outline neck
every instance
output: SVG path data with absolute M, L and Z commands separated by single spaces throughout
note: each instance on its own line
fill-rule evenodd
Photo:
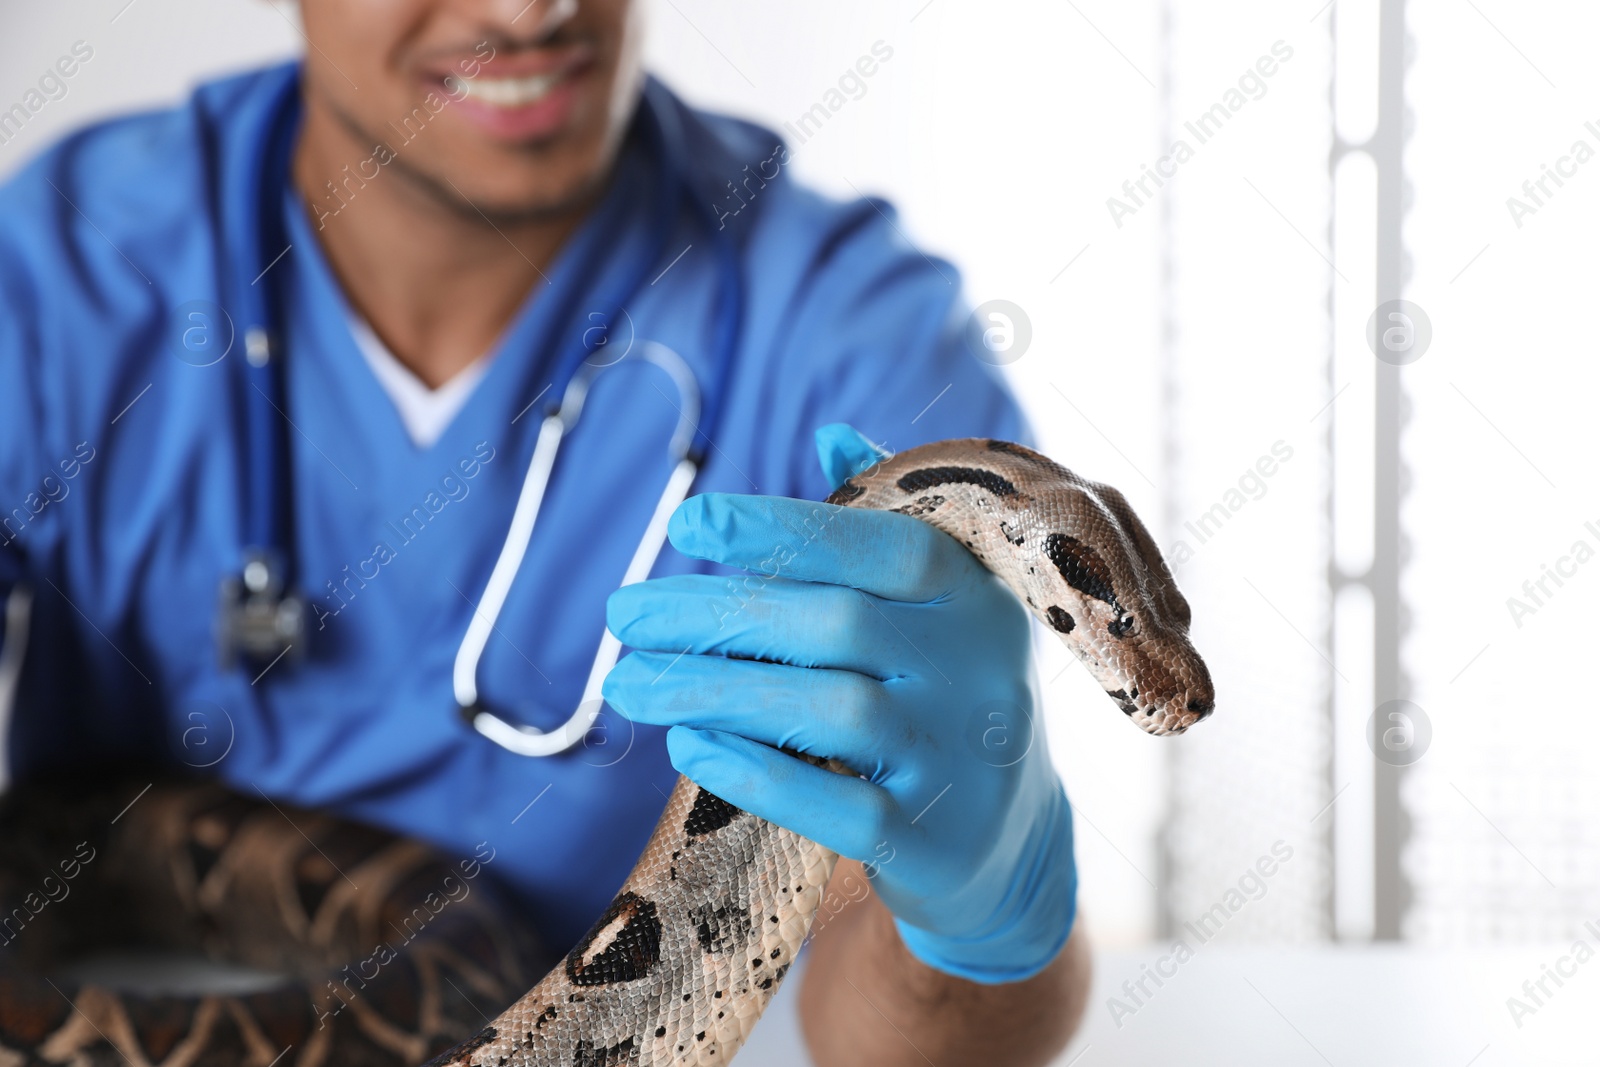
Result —
M 373 139 L 354 130 L 309 93 L 304 122 L 292 165 L 292 178 L 307 207 L 322 248 L 348 299 L 399 361 L 431 388 L 435 389 L 489 350 L 536 286 L 542 286 L 553 258 L 587 213 L 589 201 L 549 216 L 492 223 L 467 203 L 449 199 L 449 192 L 406 168 L 398 155 L 370 179 L 358 174 L 356 163 L 371 158 Z

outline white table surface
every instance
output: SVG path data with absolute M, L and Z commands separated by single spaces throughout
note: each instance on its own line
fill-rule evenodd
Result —
M 1120 987 L 1165 956 L 1165 948 L 1096 952 L 1093 994 L 1079 1036 L 1052 1067 L 1520 1067 L 1600 1067 L 1600 937 L 1580 931 L 1595 957 L 1575 965 L 1572 944 L 1476 952 L 1448 952 L 1396 947 L 1237 948 L 1204 944 L 1158 989 L 1149 978 L 1137 1004 Z M 812 1067 L 801 1042 L 795 1005 L 805 965 L 804 956 L 736 1061 L 742 1067 Z M 242 991 L 260 980 L 241 970 L 188 962 L 159 967 L 160 972 L 213 992 L 238 983 Z M 1570 975 L 1559 988 L 1547 977 L 1549 996 L 1517 1025 L 1506 1005 L 1510 997 L 1530 1002 L 1521 987 L 1525 981 L 1536 981 L 1565 957 Z M 80 976 L 106 981 L 153 972 L 149 956 L 105 957 Z M 1113 995 L 1136 1011 L 1115 1018 L 1108 1002 Z M 931 1056 L 932 1067 L 958 1067 Z
M 1133 1004 L 1118 988 L 1164 954 L 1164 948 L 1096 953 L 1094 991 L 1080 1035 L 1053 1067 L 1256 1067 L 1570 1067 L 1600 1065 L 1600 939 L 1585 936 L 1596 957 L 1583 964 L 1564 966 L 1577 972 L 1559 988 L 1546 979 L 1552 995 L 1517 1027 L 1505 1003 L 1510 996 L 1526 999 L 1520 986 L 1572 951 L 1571 944 L 1469 953 L 1386 947 L 1250 949 L 1203 945 L 1159 990 L 1147 979 L 1152 994 L 1132 1015 L 1115 1022 L 1106 1002 L 1114 994 Z M 737 1062 L 745 1067 L 809 1067 L 799 1037 L 795 1006 L 799 981 L 787 983 Z

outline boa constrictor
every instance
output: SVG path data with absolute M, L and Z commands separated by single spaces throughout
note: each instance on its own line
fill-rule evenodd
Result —
M 0 1067 L 40 1064 L 228 1064 L 356 1067 L 429 1061 L 430 1067 L 580 1067 L 727 1063 L 744 1042 L 807 938 L 837 858 L 830 850 L 745 813 L 681 778 L 649 844 L 615 899 L 579 944 L 526 994 L 504 1006 L 539 954 L 523 922 L 484 891 L 435 908 L 467 874 L 416 843 L 307 813 L 290 813 L 208 787 L 168 786 L 141 802 L 123 827 L 110 826 L 107 804 L 23 791 L 0 824 L 0 899 L 11 913 L 19 890 L 42 885 L 42 856 L 86 836 L 107 852 L 80 903 L 113 907 L 97 924 L 46 923 L 29 950 L 36 969 L 84 942 L 128 932 L 299 975 L 301 983 L 250 996 L 154 997 L 120 994 L 94 984 L 50 987 L 13 967 L 0 972 Z M 1030 449 L 1000 441 L 958 440 L 912 448 L 843 483 L 827 504 L 896 511 L 923 519 L 959 540 L 1069 646 L 1131 721 L 1152 734 L 1176 734 L 1212 713 L 1214 698 L 1208 672 L 1186 635 L 1191 615 L 1150 535 L 1117 490 L 1082 479 Z M 405 937 L 407 916 L 428 919 L 418 937 Z M 374 944 L 390 948 L 378 965 Z

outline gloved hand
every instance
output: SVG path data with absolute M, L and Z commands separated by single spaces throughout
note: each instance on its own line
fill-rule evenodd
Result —
M 746 569 L 744 576 L 676 576 L 620 588 L 608 601 L 608 627 L 632 652 L 607 677 L 603 694 L 612 707 L 634 721 L 666 725 L 670 758 L 679 771 L 726 801 L 877 869 L 875 885 L 912 954 L 933 968 L 988 984 L 1025 979 L 1045 968 L 1063 947 L 1074 919 L 1076 880 L 1069 806 L 1036 724 L 1027 616 L 1012 594 L 951 537 L 912 517 L 775 497 L 706 494 L 688 499 L 670 518 L 669 539 L 684 554 Z M 823 468 L 834 485 L 872 465 L 881 454 L 855 430 L 837 423 L 816 434 Z M 836 774 L 780 752 L 778 748 L 839 759 L 862 777 Z

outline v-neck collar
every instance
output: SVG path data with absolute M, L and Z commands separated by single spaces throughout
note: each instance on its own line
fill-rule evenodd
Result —
M 437 387 L 430 387 L 398 359 L 360 314 L 352 310 L 347 321 L 358 350 L 391 400 L 414 443 L 422 450 L 431 447 L 445 432 L 482 381 L 492 360 L 492 352 L 480 355 Z

